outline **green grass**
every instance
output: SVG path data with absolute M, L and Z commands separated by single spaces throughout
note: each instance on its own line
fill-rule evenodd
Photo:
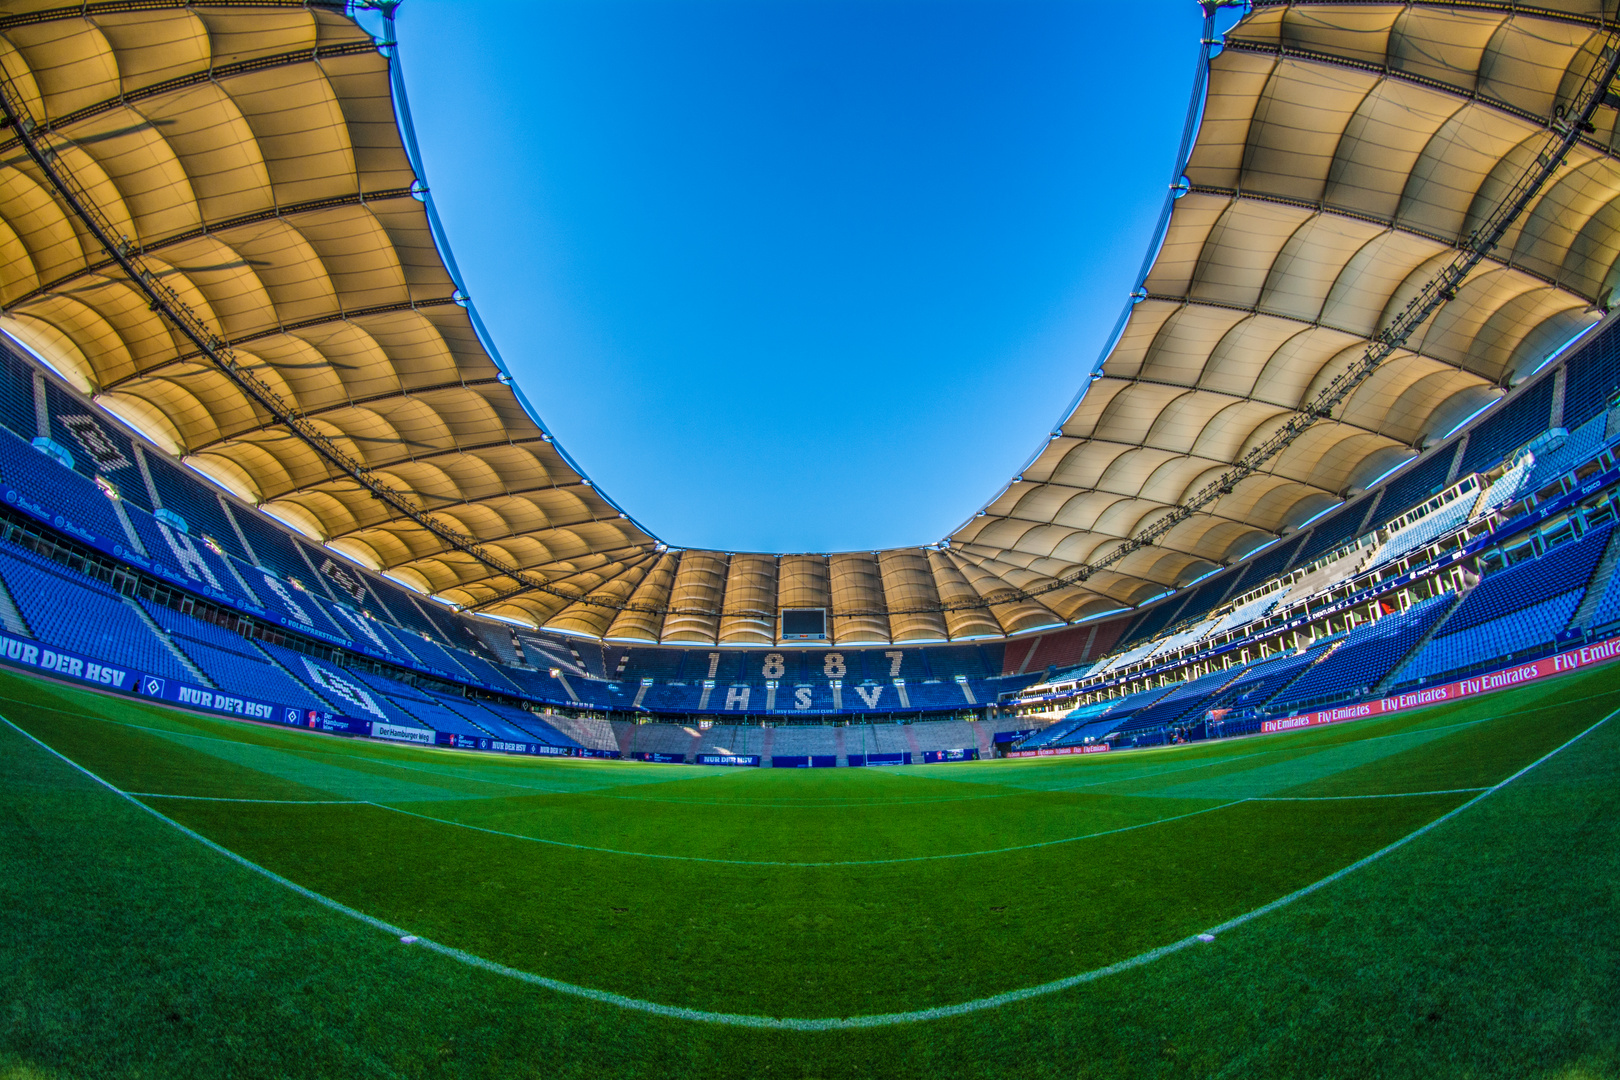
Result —
M 875 770 L 736 770 L 474 755 L 354 741 L 200 717 L 0 673 L 0 712 L 40 741 L 189 828 L 300 885 L 415 934 L 539 976 L 674 1007 L 780 1017 L 843 1017 L 955 1005 L 1113 964 L 1224 922 L 1333 873 L 1444 815 L 1620 708 L 1620 666 L 1439 708 L 1275 736 L 1138 753 Z M 945 1019 L 851 1032 L 762 1031 L 660 1017 L 558 993 L 458 963 L 312 902 L 221 856 L 102 787 L 9 727 L 0 726 L 0 1078 L 107 1076 L 1619 1076 L 1620 716 L 1517 781 L 1383 859 L 1280 910 L 1156 962 L 1046 996 Z

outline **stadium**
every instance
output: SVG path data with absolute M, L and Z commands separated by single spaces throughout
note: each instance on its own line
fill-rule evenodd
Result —
M 0 15 L 0 774 L 6 978 L 0 1076 L 1434 1076 L 1619 1076 L 1620 871 L 1620 329 L 1620 9 L 1590 2 L 1205 2 L 1201 62 L 1159 229 L 1117 331 L 1064 412 L 1017 475 L 948 537 L 890 550 L 776 553 L 686 549 L 645 529 L 558 444 L 471 305 L 432 203 L 405 99 L 391 5 L 295 0 L 17 0 Z

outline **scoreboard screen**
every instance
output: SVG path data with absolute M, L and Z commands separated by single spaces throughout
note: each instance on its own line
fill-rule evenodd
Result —
M 780 637 L 785 640 L 809 640 L 826 638 L 826 612 L 824 608 L 784 609 L 780 610 Z

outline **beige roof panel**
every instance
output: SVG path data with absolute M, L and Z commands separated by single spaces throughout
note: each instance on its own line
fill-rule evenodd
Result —
M 1353 365 L 1524 176 L 1591 69 L 1608 31 L 1597 3 L 1555 2 L 1537 9 L 1442 3 L 1257 2 L 1210 58 L 1200 123 L 1159 249 L 1112 350 L 1030 464 L 957 532 L 926 549 L 787 555 L 670 550 L 605 497 L 556 445 L 491 352 L 441 255 L 396 116 L 389 57 L 338 4 L 253 0 L 216 8 L 181 1 L 70 7 L 19 0 L 0 19 L 7 106 L 29 123 L 0 132 L 0 325 L 161 446 L 354 558 L 475 609 L 574 634 L 628 641 L 770 646 L 781 606 L 828 607 L 836 644 L 975 639 L 1025 633 L 1143 601 L 1225 564 L 1281 534 L 1443 433 L 1462 405 L 1501 394 L 1607 309 L 1620 278 L 1620 170 L 1614 109 L 1599 109 L 1560 168 L 1451 298 L 1332 413 L 1147 548 L 1095 567 L 1230 470 Z M 155 308 L 140 269 L 170 290 L 190 329 Z

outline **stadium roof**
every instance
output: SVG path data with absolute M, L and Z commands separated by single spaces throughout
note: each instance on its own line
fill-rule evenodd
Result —
M 343 6 L 276 0 L 104 2 L 63 7 L 21 0 L 1 16 L 0 325 L 152 439 L 226 486 L 354 559 L 471 608 L 577 634 L 669 642 L 774 643 L 779 607 L 828 607 L 838 643 L 959 639 L 1020 633 L 1138 604 L 1237 559 L 1367 484 L 1498 396 L 1609 306 L 1620 254 L 1616 109 L 1602 103 L 1614 56 L 1603 8 L 1589 4 L 1260 2 L 1207 54 L 1161 244 L 1107 359 L 1022 475 L 944 543 L 895 551 L 785 556 L 670 550 L 625 515 L 563 454 L 505 374 L 463 295 L 424 192 L 391 44 L 374 41 Z M 1392 351 L 1393 326 L 1433 309 Z

